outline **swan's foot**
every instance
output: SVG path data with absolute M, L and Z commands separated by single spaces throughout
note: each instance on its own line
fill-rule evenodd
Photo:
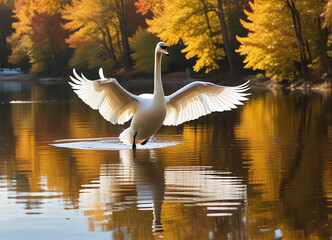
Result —
M 145 140 L 140 144 L 143 145 L 144 145 L 151 139 L 149 138 Z
M 133 141 L 132 148 L 134 150 L 136 150 L 136 146 L 135 141 L 137 133 L 137 131 L 133 137 Z

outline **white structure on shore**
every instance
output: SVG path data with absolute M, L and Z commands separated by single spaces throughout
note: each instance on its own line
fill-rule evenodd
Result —
M 21 68 L 13 68 L 15 69 L 7 68 L 0 68 L 0 76 L 11 75 L 19 75 L 23 72 L 21 72 Z

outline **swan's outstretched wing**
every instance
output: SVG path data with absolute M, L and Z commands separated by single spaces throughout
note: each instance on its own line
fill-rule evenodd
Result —
M 132 94 L 126 90 L 118 83 L 116 79 L 110 78 L 108 79 L 104 77 L 102 68 L 100 68 L 99 73 L 101 79 L 93 81 L 87 79 L 84 75 L 80 76 L 76 73 L 75 69 L 72 69 L 75 77 L 69 76 L 73 82 L 68 82 L 72 87 L 77 95 L 87 104 L 92 108 L 99 111 L 102 116 L 108 121 L 114 124 L 122 124 L 130 119 L 135 112 L 138 104 L 138 97 Z
M 243 93 L 249 89 L 249 81 L 241 85 L 233 87 L 221 86 L 206 82 L 194 82 L 187 85 L 182 88 L 171 95 L 166 97 L 167 107 L 167 113 L 163 125 L 178 125 L 184 122 L 196 119 L 200 117 L 216 111 L 221 112 L 230 110 L 237 107 L 234 105 L 243 105 L 242 101 L 249 100 L 244 96 L 250 95 L 250 93 Z

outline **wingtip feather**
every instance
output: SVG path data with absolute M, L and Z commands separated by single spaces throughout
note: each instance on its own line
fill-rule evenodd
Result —
M 85 82 L 89 82 L 90 80 L 86 78 L 84 74 L 82 72 L 81 75 L 83 79 Z
M 73 73 L 77 80 L 78 80 L 82 82 L 83 81 L 84 83 L 84 81 L 77 73 L 74 67 L 73 69 Z
M 68 83 L 74 90 L 77 86 L 77 85 L 71 82 L 68 82 Z
M 99 75 L 101 79 L 106 79 L 103 72 L 103 68 L 100 68 L 99 71 Z

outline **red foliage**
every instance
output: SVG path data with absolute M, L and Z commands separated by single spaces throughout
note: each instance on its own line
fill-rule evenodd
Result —
M 147 0 L 138 0 L 135 4 L 137 8 L 137 12 L 142 14 L 143 15 L 147 14 L 148 12 L 151 8 L 153 4 L 153 1 Z
M 129 36 L 131 36 L 137 31 L 138 27 L 139 26 L 146 27 L 145 17 L 141 14 L 136 11 L 136 3 L 133 2 L 135 1 L 127 1 L 126 4 L 127 23 L 127 28 Z
M 69 31 L 63 29 L 62 25 L 64 24 L 64 20 L 62 18 L 60 12 L 52 15 L 45 13 L 37 13 L 37 11 L 31 19 L 32 29 L 31 38 L 34 43 L 38 46 L 44 49 L 48 49 L 52 48 L 57 50 L 66 48 L 67 46 L 65 39 L 69 37 Z

